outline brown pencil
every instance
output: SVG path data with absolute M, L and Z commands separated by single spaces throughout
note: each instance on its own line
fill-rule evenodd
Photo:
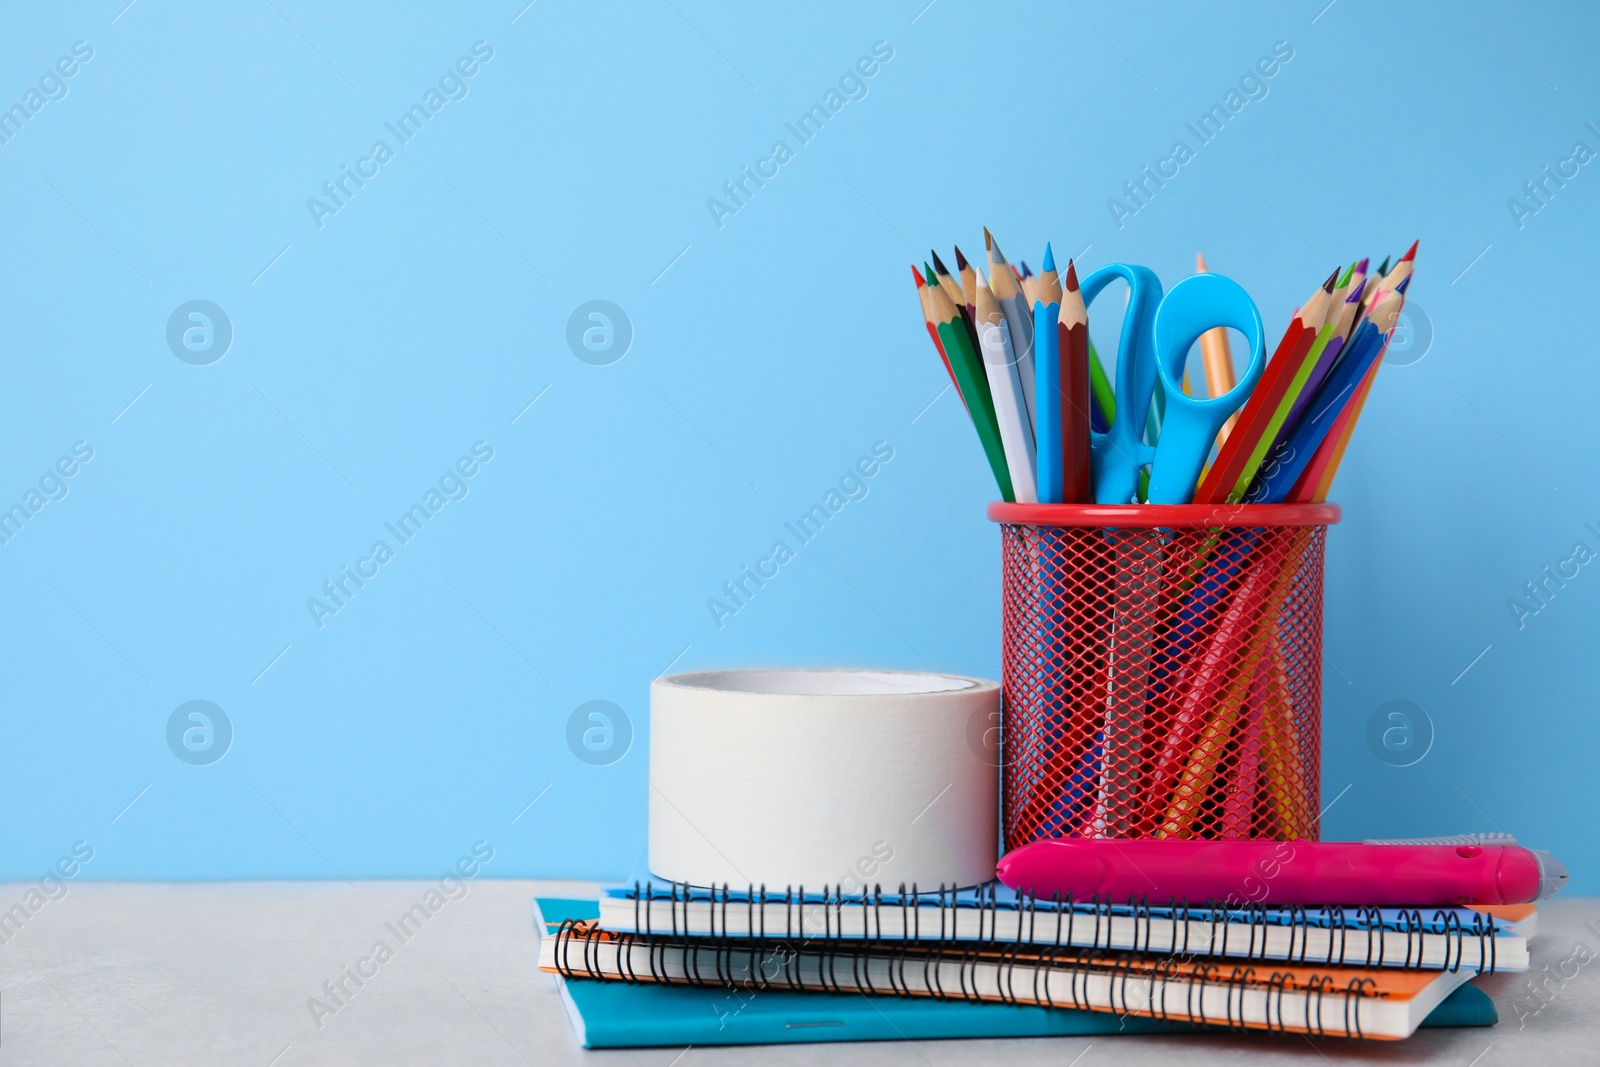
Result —
M 1058 346 L 1060 366 L 1063 503 L 1093 503 L 1090 444 L 1091 440 L 1090 383 L 1087 312 L 1080 290 L 1074 262 L 1069 260 L 1064 286 L 1061 293 L 1061 309 L 1058 321 Z

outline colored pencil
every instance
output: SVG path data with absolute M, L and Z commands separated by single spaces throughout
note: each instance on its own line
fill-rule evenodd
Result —
M 1039 279 L 1024 261 L 1019 261 L 1018 267 L 1019 283 L 1023 293 L 1025 304 L 1030 310 L 1038 298 Z
M 1365 291 L 1375 288 L 1380 279 L 1369 274 L 1370 257 L 1364 257 L 1357 263 L 1352 278 L 1351 289 L 1361 287 Z M 1368 304 L 1364 295 L 1358 299 L 1358 305 L 1355 313 L 1350 331 L 1346 337 L 1353 336 L 1354 331 L 1363 323 Z
M 1092 503 L 1094 499 L 1091 468 L 1092 393 L 1092 368 L 1098 363 L 1089 344 L 1087 310 L 1081 294 L 1074 261 L 1069 260 L 1057 329 L 1057 343 L 1061 367 L 1059 375 L 1060 389 L 1062 497 L 1064 503 Z
M 1233 388 L 1236 380 L 1226 327 L 1218 327 L 1203 334 L 1200 341 L 1207 384 L 1207 395 L 1211 397 L 1221 396 Z M 1210 273 L 1204 255 L 1197 252 L 1196 261 L 1196 273 Z
M 1107 650 L 1108 666 L 1104 756 L 1100 787 L 1087 836 L 1124 838 L 1139 818 L 1147 802 L 1139 789 L 1144 773 L 1144 733 L 1156 639 L 1157 613 L 1155 609 L 1162 586 L 1164 536 L 1160 530 L 1132 528 L 1110 531 L 1115 552 L 1112 618 Z
M 1016 354 L 1008 319 L 986 278 L 980 272 L 977 279 L 977 326 L 984 365 L 1016 502 L 1037 503 L 1035 438 L 1024 387 L 1024 370 Z M 1001 263 L 999 273 L 1009 275 L 1008 265 Z M 1031 379 L 1033 371 L 1029 366 L 1025 375 Z
M 1239 421 L 1224 443 L 1212 465 L 1202 476 L 1194 494 L 1193 502 L 1215 504 L 1228 502 L 1254 449 L 1259 444 L 1300 366 L 1316 340 L 1327 317 L 1329 305 L 1338 271 L 1335 270 L 1292 319 L 1254 390 L 1239 413 Z
M 1236 380 L 1227 327 L 1218 327 L 1206 332 L 1200 339 L 1202 357 L 1207 383 L 1207 395 L 1213 398 L 1223 395 L 1234 388 Z M 1239 413 L 1235 412 L 1224 424 L 1217 437 L 1217 442 L 1219 449 L 1237 421 Z M 1201 273 L 1210 273 L 1203 254 L 1196 253 L 1196 272 Z
M 1294 502 L 1321 503 L 1325 501 L 1338 468 L 1382 362 L 1383 353 L 1387 345 L 1387 340 L 1375 359 L 1355 397 L 1341 414 L 1339 421 L 1330 432 L 1297 485 L 1290 492 L 1289 499 Z M 1396 318 L 1403 310 L 1403 300 L 1408 277 L 1393 290 L 1394 296 L 1390 298 L 1400 301 L 1393 307 Z
M 985 242 L 990 261 L 989 286 L 1006 320 L 1015 359 L 1021 375 L 1027 425 L 1031 426 L 1036 404 L 1034 392 L 1035 372 L 1033 349 L 1033 326 L 1030 308 L 1025 299 L 1016 275 L 989 231 L 985 227 Z
M 1261 769 L 1262 723 L 1266 710 L 1267 674 L 1271 669 L 1270 663 L 1258 669 L 1240 717 L 1238 751 L 1226 773 L 1230 783 L 1224 794 L 1222 815 L 1218 837 L 1225 839 L 1242 839 L 1255 837 L 1254 819 Z
M 1317 334 L 1311 347 L 1297 365 L 1291 365 L 1292 376 L 1240 470 L 1234 484 L 1228 491 L 1227 501 L 1241 502 L 1256 474 L 1272 449 L 1278 444 L 1290 423 L 1292 413 L 1303 408 L 1308 383 L 1318 369 L 1328 365 L 1329 348 L 1335 355 L 1344 342 L 1344 331 L 1348 329 L 1359 301 L 1359 290 L 1347 290 L 1354 267 L 1346 271 L 1344 285 L 1335 290 L 1326 321 Z M 1339 300 L 1341 291 L 1347 291 L 1348 295 Z
M 1364 257 L 1356 263 L 1351 280 L 1351 284 L 1352 288 L 1360 285 L 1367 279 L 1370 262 L 1370 257 Z
M 970 316 L 975 316 L 976 274 L 975 270 L 968 261 L 958 246 L 954 246 L 954 251 L 961 284 L 961 290 L 964 295 L 963 300 Z
M 962 313 L 974 351 L 980 351 L 977 334 L 973 319 L 973 311 L 960 283 L 947 269 L 935 250 L 930 252 L 938 282 L 952 298 Z M 953 294 L 964 294 L 958 300 Z
M 954 301 L 936 281 L 927 286 L 933 320 L 946 353 L 950 356 L 951 367 L 1003 499 L 1009 502 L 1016 500 L 983 363 L 969 336 L 962 313 Z
M 1269 555 L 1254 561 L 1229 606 L 1206 654 L 1214 668 L 1208 673 L 1203 666 L 1196 674 L 1200 692 L 1207 695 L 1197 711 L 1204 723 L 1193 740 L 1155 837 L 1190 838 L 1193 824 L 1209 794 L 1257 669 L 1275 642 L 1262 633 L 1263 620 L 1274 620 L 1293 583 L 1297 568 Z M 1148 800 L 1160 804 L 1162 791 L 1151 792 Z
M 963 294 L 961 299 L 955 302 L 959 305 L 965 305 L 966 301 L 962 287 L 959 281 L 948 269 L 935 250 L 930 250 L 931 257 L 934 273 L 940 285 L 946 288 L 947 293 L 959 293 Z
M 1368 294 L 1367 301 L 1369 305 L 1376 300 L 1379 293 L 1394 290 L 1411 275 L 1414 269 L 1414 261 L 1420 240 L 1415 240 L 1408 250 L 1394 266 L 1392 270 L 1382 271 L 1383 276 L 1380 282 Z
M 1277 446 L 1246 496 L 1246 502 L 1274 503 L 1285 500 L 1345 409 L 1352 401 L 1387 342 L 1398 317 L 1400 299 L 1391 294 L 1382 297 L 1312 401 L 1305 418 L 1292 435 Z
M 1091 340 L 1088 341 L 1092 426 L 1094 433 L 1107 433 L 1110 425 L 1115 416 L 1115 399 L 1114 390 Z
M 1062 288 L 1055 267 L 1051 248 L 1048 242 L 1031 302 L 1034 320 L 1035 352 L 1035 426 L 1038 494 L 1041 503 L 1063 503 L 1062 434 L 1063 410 L 1067 402 L 1062 389 L 1062 361 L 1060 355 L 1058 326 L 1061 309 Z
M 911 267 L 915 280 L 926 327 L 952 383 L 965 406 L 965 399 L 961 394 L 959 384 L 934 322 L 931 307 L 931 297 L 922 274 L 914 263 Z
M 1364 280 L 1349 292 L 1340 308 L 1339 317 L 1335 320 L 1333 332 L 1321 354 L 1313 359 L 1310 373 L 1292 403 L 1268 450 L 1267 455 L 1287 441 L 1297 428 L 1316 392 L 1340 358 L 1356 322 L 1357 313 L 1361 303 Z

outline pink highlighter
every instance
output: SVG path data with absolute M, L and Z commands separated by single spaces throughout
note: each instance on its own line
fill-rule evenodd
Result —
M 1393 844 L 1305 841 L 1116 840 L 1057 838 L 1037 841 L 1010 851 L 997 864 L 997 876 L 1006 886 L 1045 900 L 1057 894 L 1082 902 L 1096 896 L 1120 903 L 1134 897 L 1161 904 L 1168 901 L 1405 907 L 1518 904 L 1546 899 L 1565 885 L 1568 872 L 1549 854 L 1510 844 Z

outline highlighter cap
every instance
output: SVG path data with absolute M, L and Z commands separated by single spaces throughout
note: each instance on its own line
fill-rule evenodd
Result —
M 1567 869 L 1550 852 L 1541 850 L 1531 850 L 1538 865 L 1540 881 L 1538 900 L 1543 900 L 1549 898 L 1566 886 L 1569 877 Z

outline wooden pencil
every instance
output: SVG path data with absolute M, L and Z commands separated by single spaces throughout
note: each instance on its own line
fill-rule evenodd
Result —
M 953 246 L 957 264 L 964 301 L 969 315 L 975 317 L 976 273 L 958 246 Z
M 935 281 L 927 286 L 933 320 L 946 352 L 950 357 L 951 367 L 1003 499 L 1010 503 L 1016 500 L 983 363 L 970 338 L 962 313 L 953 298 Z
M 1361 290 L 1349 288 L 1354 274 L 1354 264 L 1345 273 L 1342 285 L 1335 289 L 1325 322 L 1302 359 L 1283 370 L 1293 375 L 1274 406 L 1227 496 L 1229 503 L 1242 501 L 1261 466 L 1277 445 L 1284 440 L 1310 399 L 1309 390 L 1312 379 L 1320 374 L 1324 376 L 1343 345 L 1359 305 Z
M 1290 499 L 1294 489 L 1336 425 L 1386 344 L 1397 317 L 1398 302 L 1392 291 L 1379 298 L 1372 313 L 1346 344 L 1335 366 L 1322 383 L 1291 435 L 1281 437 L 1273 453 L 1258 474 L 1245 499 L 1253 503 L 1275 503 Z
M 963 294 L 962 299 L 956 302 L 962 305 L 966 303 L 963 289 L 960 283 L 948 269 L 935 250 L 931 250 L 932 265 L 938 281 L 940 285 L 945 287 L 947 292 Z
M 1380 271 L 1384 277 L 1369 291 L 1366 301 L 1368 305 L 1372 304 L 1381 292 L 1394 290 L 1411 275 L 1414 269 L 1414 261 L 1420 240 L 1415 240 L 1408 250 L 1394 266 L 1392 270 Z
M 1025 305 L 1031 309 L 1038 298 L 1039 284 L 1039 279 L 1028 266 L 1025 261 L 1019 261 L 1018 267 L 1019 283 L 1023 293 Z
M 1051 248 L 1047 242 L 1041 269 L 1030 301 L 1034 318 L 1035 356 L 1035 428 L 1038 496 L 1041 503 L 1063 503 L 1063 482 L 1061 440 L 1063 407 L 1065 403 L 1061 382 L 1062 369 L 1058 330 L 1062 291 Z
M 1192 500 L 1196 503 L 1219 504 L 1227 502 L 1243 470 L 1275 415 L 1297 371 L 1316 340 L 1328 316 L 1329 305 L 1338 273 L 1337 268 L 1294 316 L 1261 377 L 1239 414 L 1239 421 L 1224 443 L 1211 467 L 1202 475 Z
M 926 327 L 954 387 L 965 406 L 965 398 L 961 396 L 960 387 L 934 321 L 931 306 L 931 297 L 922 274 L 914 263 L 911 267 L 915 280 Z
M 931 251 L 934 269 L 939 283 L 952 298 L 962 313 L 974 351 L 979 351 L 978 339 L 973 318 L 973 311 L 960 283 L 947 269 L 936 251 Z M 960 299 L 955 298 L 954 294 L 962 294 Z
M 977 326 L 984 365 L 1015 498 L 1018 503 L 1037 503 L 1035 439 L 1022 379 L 1023 369 L 1015 351 L 1008 319 L 988 282 L 980 272 L 977 279 Z M 1002 263 L 1000 272 L 1009 275 L 1008 266 Z
M 1061 300 L 1061 309 L 1058 319 L 1058 347 L 1061 364 L 1060 375 L 1062 498 L 1065 503 L 1094 503 L 1091 469 L 1091 361 L 1093 357 L 1089 346 L 1087 310 L 1080 289 L 1074 261 L 1069 260 Z
M 1369 369 L 1356 395 L 1347 406 L 1289 495 L 1292 502 L 1321 503 L 1325 501 L 1379 369 L 1388 343 L 1388 339 Z M 1401 280 L 1384 301 L 1396 321 L 1403 310 L 1404 296 L 1410 277 Z M 1381 309 L 1375 308 L 1372 317 L 1376 323 Z M 1391 326 L 1389 340 L 1394 334 Z
M 1266 454 L 1271 455 L 1273 450 L 1290 438 L 1298 427 L 1318 389 L 1336 364 L 1353 334 L 1365 284 L 1364 280 L 1347 295 L 1332 323 L 1332 332 L 1319 355 L 1314 353 L 1308 357 L 1310 372 L 1289 402 L 1287 413 L 1278 428 Z M 1257 472 L 1249 472 L 1252 480 Z
M 1218 327 L 1204 333 L 1200 340 L 1202 359 L 1207 381 L 1207 395 L 1214 398 L 1223 395 L 1235 387 L 1236 380 L 1227 327 Z M 1219 449 L 1238 420 L 1237 411 L 1224 422 L 1217 436 L 1217 444 Z M 1210 273 L 1203 254 L 1197 252 L 1196 269 L 1198 273 Z
M 989 286 L 1007 322 L 1013 352 L 1021 375 L 1027 424 L 1031 426 L 1034 415 L 1036 399 L 1034 394 L 1035 374 L 1031 309 L 1025 300 L 1017 276 L 989 231 L 985 228 L 986 249 L 990 258 Z

